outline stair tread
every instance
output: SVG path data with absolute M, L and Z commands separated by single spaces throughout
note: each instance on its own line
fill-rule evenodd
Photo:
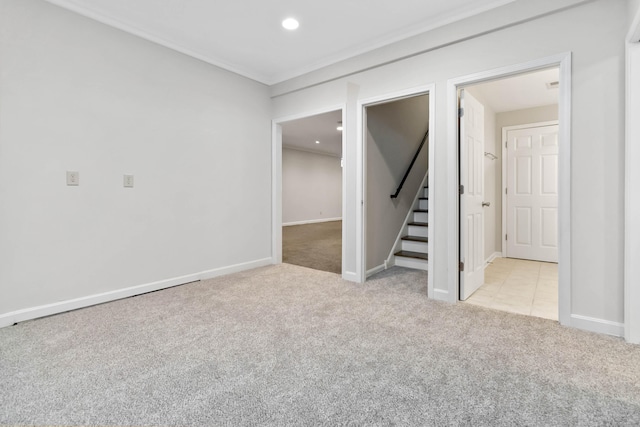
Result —
M 403 237 L 402 236 L 401 240 L 410 241 L 421 242 L 428 243 L 428 239 L 427 237 L 415 236 L 408 235 Z
M 426 197 L 423 197 L 419 198 L 419 200 L 428 200 L 428 198 Z
M 408 225 L 411 226 L 428 226 L 428 223 L 424 222 L 409 222 Z
M 413 212 L 423 213 L 427 213 L 429 211 L 426 209 L 414 209 Z
M 428 260 L 428 254 L 419 252 L 409 251 L 408 251 L 403 250 L 396 253 L 395 252 L 395 256 L 399 256 L 403 257 L 419 259 L 424 260 Z

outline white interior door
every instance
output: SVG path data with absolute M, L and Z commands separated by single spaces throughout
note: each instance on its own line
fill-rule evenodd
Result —
M 507 193 L 506 198 L 507 206 L 506 257 L 551 262 L 557 262 L 558 258 L 558 125 L 552 125 L 507 131 Z
M 483 210 L 484 188 L 484 106 L 463 89 L 461 95 L 461 107 L 464 115 L 460 120 L 460 180 L 464 192 L 460 199 L 460 258 L 464 265 L 464 269 L 460 275 L 460 299 L 465 300 L 475 292 L 484 282 L 484 214 Z

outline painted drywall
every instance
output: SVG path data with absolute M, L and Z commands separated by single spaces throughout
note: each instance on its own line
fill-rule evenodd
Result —
M 339 157 L 302 151 L 294 149 L 283 148 L 282 155 L 282 208 L 283 226 L 293 223 L 320 222 L 325 220 L 341 218 L 342 210 L 342 170 Z
M 397 198 L 391 200 L 390 195 L 395 193 L 428 128 L 429 110 L 429 95 L 421 95 L 367 107 L 367 156 L 366 205 L 367 218 L 366 225 L 366 269 L 369 270 L 384 264 L 392 249 L 425 175 L 428 164 L 428 143 L 424 145 L 402 189 Z
M 271 260 L 270 156 L 270 99 L 265 86 L 38 0 L 0 1 L 0 200 L 0 315 L 44 305 L 205 272 Z M 79 171 L 79 187 L 66 186 L 64 171 Z M 134 174 L 134 188 L 123 188 L 123 174 Z
M 357 98 L 365 99 L 432 83 L 436 85 L 434 136 L 435 168 L 430 173 L 431 204 L 434 210 L 434 252 L 429 255 L 433 262 L 434 287 L 442 296 L 448 292 L 448 231 L 450 222 L 458 220 L 448 209 L 447 112 L 456 106 L 448 105 L 446 90 L 448 79 L 529 61 L 565 52 L 572 52 L 571 228 L 572 232 L 571 253 L 571 313 L 594 324 L 605 322 L 618 326 L 623 320 L 623 251 L 624 87 L 624 36 L 627 28 L 618 24 L 626 21 L 627 3 L 598 0 L 484 34 L 403 60 L 371 68 L 370 55 L 358 63 L 355 58 L 351 64 L 367 70 L 273 98 L 274 116 L 281 117 L 347 102 L 347 125 L 354 126 L 357 122 Z M 355 175 L 347 184 L 346 226 L 353 228 L 358 214 L 357 185 L 357 128 L 346 134 L 347 153 L 345 173 Z M 508 10 L 515 13 L 534 6 L 532 2 L 512 2 Z M 354 245 L 346 254 L 345 261 L 352 269 L 357 262 L 357 252 Z M 321 81 L 341 70 L 331 68 L 307 78 Z M 503 17 L 506 9 L 500 9 L 485 17 L 489 23 L 497 23 L 492 16 Z M 293 83 L 289 86 L 281 85 L 273 90 L 280 93 L 294 87 Z M 464 22 L 450 28 L 460 29 Z

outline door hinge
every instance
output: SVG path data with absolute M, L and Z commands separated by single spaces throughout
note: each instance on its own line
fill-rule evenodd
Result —
M 505 194 L 508 194 L 508 188 L 505 188 Z
M 464 185 L 460 185 L 459 188 L 459 194 L 462 195 L 464 194 Z
M 505 234 L 505 241 L 508 240 L 508 236 L 509 235 Z
M 465 262 L 461 261 L 459 263 L 459 271 L 462 272 L 464 271 L 464 263 Z
M 505 141 L 505 148 L 508 149 L 508 141 Z
M 459 108 L 459 116 L 461 119 L 464 115 L 464 108 Z

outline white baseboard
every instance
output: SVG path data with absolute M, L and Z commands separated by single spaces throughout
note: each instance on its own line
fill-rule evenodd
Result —
M 436 300 L 441 301 L 449 302 L 449 292 L 448 290 L 434 289 L 433 296 L 432 294 L 432 299 Z
M 340 217 L 336 218 L 330 218 L 311 220 L 300 221 L 284 223 L 281 225 L 283 226 L 303 225 L 307 224 L 320 223 L 327 222 L 340 221 L 343 219 Z
M 350 272 L 346 271 L 342 276 L 343 279 L 349 281 L 359 283 L 358 276 L 356 272 Z
M 573 314 L 571 316 L 571 322 L 570 326 L 575 328 L 598 333 L 610 335 L 618 337 L 624 337 L 624 324 L 590 317 Z
M 502 258 L 502 252 L 495 252 L 492 254 L 486 259 L 485 264 L 485 269 L 487 267 L 489 263 L 493 262 L 496 258 Z
M 150 283 L 78 298 L 29 308 L 18 310 L 0 315 L 0 327 L 10 326 L 15 323 L 61 313 L 90 306 L 133 296 L 176 286 L 200 280 L 204 280 L 216 277 L 273 264 L 271 257 L 258 260 L 224 267 Z
M 384 264 L 383 264 L 366 271 L 366 276 L 367 278 L 373 275 L 385 270 L 386 268 Z

